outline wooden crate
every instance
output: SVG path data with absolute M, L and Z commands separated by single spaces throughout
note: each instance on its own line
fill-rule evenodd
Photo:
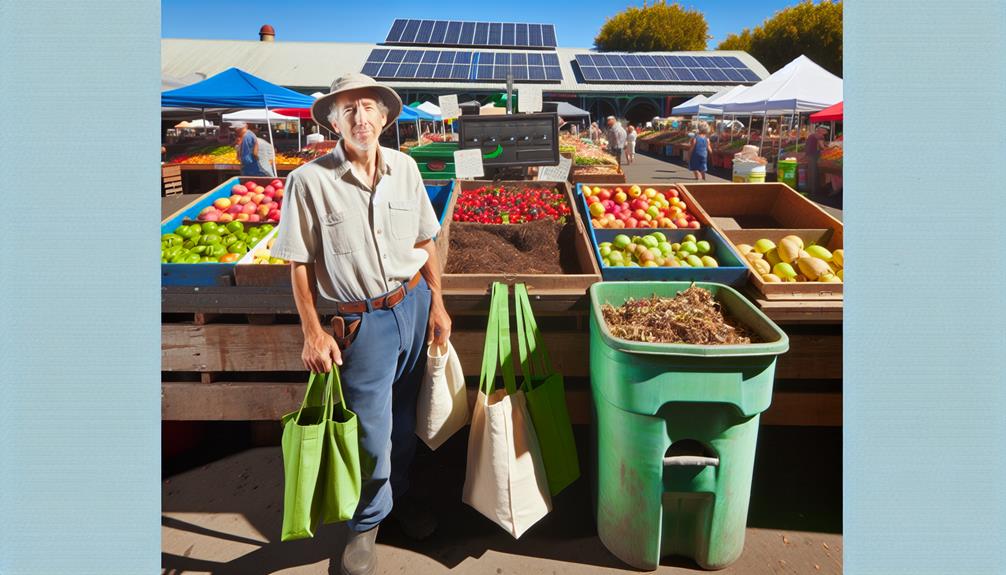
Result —
M 783 183 L 770 182 L 766 183 L 684 183 L 680 184 L 690 205 L 696 208 L 696 214 L 702 223 L 714 225 L 722 231 L 745 229 L 834 229 L 841 244 L 842 223 L 802 195 Z
M 184 194 L 182 182 L 181 167 L 177 164 L 162 164 L 162 196 L 171 196 Z
M 538 182 L 508 181 L 490 182 L 476 181 L 457 181 L 457 193 L 453 194 L 447 208 L 442 229 L 436 240 L 437 252 L 440 257 L 443 294 L 488 293 L 493 282 L 503 282 L 509 284 L 526 283 L 529 293 L 544 293 L 556 295 L 584 295 L 591 284 L 601 281 L 600 271 L 596 261 L 583 223 L 578 214 L 577 205 L 567 182 Z M 488 184 L 499 185 L 509 189 L 520 190 L 528 188 L 541 188 L 562 189 L 571 209 L 571 222 L 575 227 L 575 234 L 572 240 L 576 255 L 579 274 L 510 274 L 496 273 L 474 274 L 447 274 L 443 272 L 450 257 L 450 231 L 456 200 L 460 193 L 478 188 Z
M 623 171 L 619 167 L 617 172 L 607 174 L 585 173 L 578 171 L 575 165 L 570 171 L 568 179 L 571 184 L 575 186 L 577 183 L 592 182 L 603 184 L 618 184 L 626 182 L 626 177 Z
M 793 283 L 765 283 L 745 258 L 741 258 L 750 270 L 751 285 L 768 300 L 803 299 L 843 300 L 843 283 L 801 282 Z M 842 247 L 840 234 L 831 229 L 776 229 L 750 230 L 728 230 L 723 233 L 735 247 L 739 244 L 753 245 L 760 239 L 768 239 L 777 245 L 783 237 L 790 235 L 800 236 L 805 245 L 815 244 L 823 246 L 832 251 Z

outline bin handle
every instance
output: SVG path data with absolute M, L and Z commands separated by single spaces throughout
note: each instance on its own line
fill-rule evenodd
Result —
M 676 456 L 663 457 L 663 466 L 707 466 L 718 467 L 720 461 L 718 457 L 712 457 L 685 455 L 680 455 Z

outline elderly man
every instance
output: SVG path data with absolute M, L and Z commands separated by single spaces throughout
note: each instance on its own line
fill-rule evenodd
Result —
M 607 123 L 606 138 L 608 142 L 608 152 L 615 156 L 620 166 L 622 163 L 622 156 L 626 143 L 627 135 L 626 131 L 616 119 L 614 116 L 607 116 Z
M 436 518 L 413 497 L 403 497 L 408 487 L 407 472 L 414 453 L 416 398 L 425 369 L 427 344 L 445 344 L 452 328 L 441 294 L 438 257 L 432 238 L 440 229 L 416 164 L 408 155 L 378 145 L 379 135 L 397 119 L 403 105 L 395 91 L 361 74 L 347 74 L 333 82 L 330 93 L 318 99 L 312 107 L 313 120 L 341 135 L 341 142 L 330 153 L 291 172 L 273 256 L 292 261 L 293 292 L 304 335 L 302 361 L 311 372 L 329 372 L 333 363 L 340 366 L 347 407 L 356 413 L 361 428 L 360 449 L 365 475 L 357 514 L 348 522 L 349 534 L 342 560 L 342 572 L 352 575 L 373 573 L 376 568 L 375 543 L 378 526 L 390 513 L 407 535 L 420 540 L 436 529 Z M 338 314 L 332 320 L 335 338 L 323 329 L 315 308 L 318 294 L 337 303 Z

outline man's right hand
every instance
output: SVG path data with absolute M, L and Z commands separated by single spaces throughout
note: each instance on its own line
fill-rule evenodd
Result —
M 338 366 L 342 365 L 341 351 L 333 336 L 322 330 L 321 332 L 305 337 L 302 355 L 302 361 L 307 369 L 315 373 L 327 373 L 331 371 L 333 362 Z

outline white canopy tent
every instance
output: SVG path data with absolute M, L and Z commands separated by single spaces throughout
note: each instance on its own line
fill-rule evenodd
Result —
M 697 113 L 704 115 L 722 115 L 724 112 L 724 107 L 729 103 L 734 101 L 751 88 L 743 85 L 738 85 L 727 88 L 715 94 L 705 102 L 699 104 Z
M 683 103 L 672 108 L 672 115 L 694 115 L 698 110 L 698 105 L 707 101 L 709 98 L 704 95 L 699 94 Z
M 830 73 L 805 56 L 801 55 L 791 62 L 764 80 L 746 90 L 743 95 L 726 104 L 723 109 L 727 113 L 777 114 L 806 112 L 822 110 L 843 100 L 843 83 L 842 79 Z
M 441 113 L 441 109 L 436 105 L 432 103 L 427 101 L 420 104 L 417 108 L 440 119 Z

